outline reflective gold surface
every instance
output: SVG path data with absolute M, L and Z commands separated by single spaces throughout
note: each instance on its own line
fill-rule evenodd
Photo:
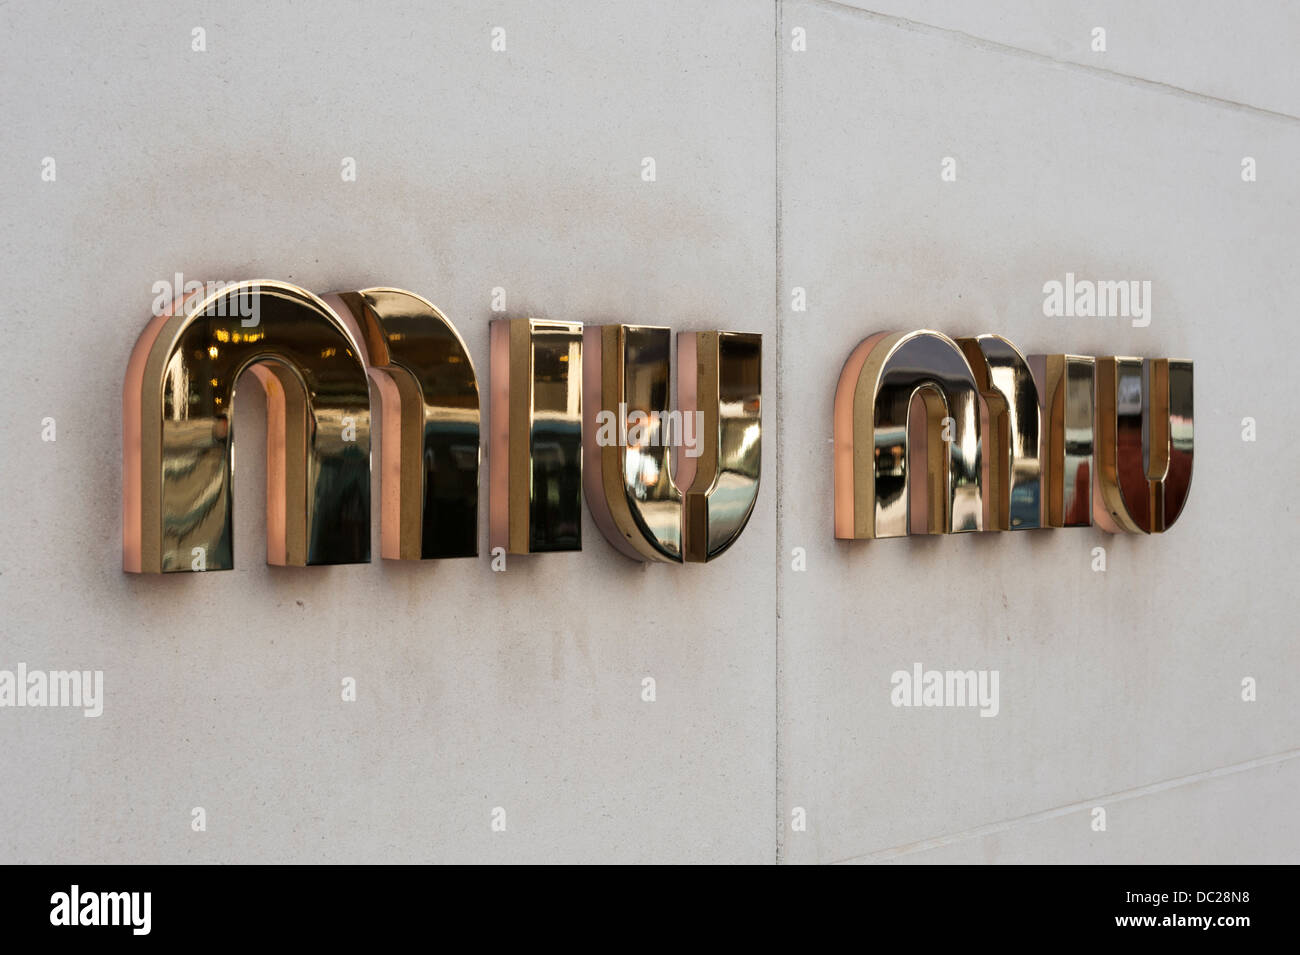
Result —
M 597 417 L 602 410 L 617 415 L 623 405 L 627 414 L 657 412 L 669 409 L 670 354 L 671 330 L 663 327 L 619 325 L 588 326 L 585 331 L 586 446 L 589 466 L 584 480 L 589 510 L 604 535 L 625 555 L 644 561 L 682 561 L 682 493 L 673 479 L 670 452 L 652 426 L 647 428 L 645 440 L 622 447 L 616 441 L 599 446 Z
M 606 325 L 586 328 L 586 446 L 589 464 L 584 480 L 589 510 L 602 533 L 619 551 L 639 561 L 706 562 L 722 554 L 742 533 L 757 497 L 761 450 L 761 335 L 722 332 L 683 333 L 678 336 L 678 399 L 674 410 L 669 404 L 671 330 L 652 326 Z M 597 418 L 604 412 L 620 422 L 619 430 L 638 413 L 648 419 L 643 430 L 628 429 L 629 440 L 601 442 Z M 689 454 L 683 444 L 684 428 L 691 429 L 698 455 Z M 698 435 L 693 432 L 696 419 L 703 421 Z
M 376 288 L 319 298 L 290 284 L 261 280 L 193 294 L 150 322 L 133 350 L 124 387 L 124 569 L 144 573 L 227 569 L 232 565 L 231 488 L 234 456 L 231 414 L 236 384 L 246 369 L 263 385 L 267 400 L 267 560 L 292 566 L 369 560 L 369 365 L 383 399 L 382 554 L 404 559 L 476 555 L 480 420 L 477 379 L 469 354 L 452 324 L 425 299 L 404 290 Z M 935 331 L 873 334 L 850 354 L 837 385 L 834 427 L 834 511 L 839 539 L 1096 524 L 1109 531 L 1160 533 L 1176 521 L 1189 492 L 1194 440 L 1191 361 L 1051 354 L 1026 359 L 1012 343 L 994 334 L 954 340 Z M 519 318 L 491 322 L 490 542 L 514 554 L 580 549 L 583 484 L 595 522 L 619 551 L 644 561 L 711 561 L 744 531 L 758 493 L 761 447 L 761 336 L 715 331 L 679 335 L 677 410 L 670 410 L 671 331 L 661 327 L 569 323 Z M 596 419 L 609 412 L 620 421 L 620 440 L 602 441 Z
M 1101 357 L 1096 362 L 1096 422 L 1098 477 L 1094 513 L 1097 524 L 1107 530 L 1154 534 L 1169 529 L 1179 516 L 1190 488 L 1194 446 L 1193 389 L 1193 363 L 1187 360 L 1161 359 L 1146 361 L 1131 357 Z
M 145 573 L 229 569 L 232 565 L 231 486 L 234 462 L 232 409 L 236 384 L 244 370 L 251 370 L 266 390 L 268 415 L 267 546 L 269 564 L 299 565 L 367 562 L 370 556 L 369 401 L 366 374 L 354 342 L 337 316 L 310 292 L 282 282 L 242 282 L 156 317 L 143 332 L 130 358 L 123 394 L 124 504 L 124 570 Z M 246 327 L 236 296 L 253 297 L 258 323 Z
M 926 528 L 929 533 L 976 531 L 983 528 L 982 458 L 979 392 L 974 376 L 956 342 L 939 332 L 924 331 L 879 333 L 861 342 L 846 362 L 837 387 L 834 426 L 834 498 L 836 538 L 853 539 L 907 536 L 911 521 L 909 494 L 909 419 L 913 398 L 920 396 L 924 406 Z
M 477 556 L 480 449 L 480 411 L 478 382 L 472 360 L 456 328 L 433 304 L 413 293 L 398 289 L 372 288 L 323 298 L 348 322 L 381 396 L 383 440 L 381 444 L 381 554 L 387 559 L 423 559 Z
M 490 495 L 489 547 L 517 554 L 581 550 L 582 444 L 582 323 L 534 319 L 510 319 L 491 322 Z
M 1017 530 L 1039 528 L 1041 521 L 1041 476 L 1040 453 L 1041 417 L 1038 390 L 1026 359 L 1010 341 L 996 334 L 956 340 L 968 362 L 988 412 L 988 425 L 985 429 L 984 464 L 987 482 L 984 489 L 984 530 Z
M 1089 356 L 1061 354 L 1033 355 L 1029 360 L 1038 382 L 1043 411 L 1044 430 L 1042 450 L 1043 502 L 1043 526 L 1054 528 L 1092 525 L 1092 479 L 1095 472 L 1094 453 L 1094 377 L 1095 359 Z
M 834 426 L 835 535 L 841 540 L 977 529 L 1007 529 L 1098 525 L 1108 531 L 1159 533 L 1175 523 L 1190 489 L 1194 439 L 1192 362 L 1178 359 L 1099 358 L 1062 354 L 1036 355 L 1026 360 L 1008 340 L 990 334 L 953 341 L 937 332 L 879 333 L 861 342 L 846 362 L 837 385 Z M 910 489 L 908 469 L 914 459 L 925 463 L 927 478 L 924 494 Z M 971 410 L 971 389 L 982 397 L 987 426 Z M 924 526 L 914 520 L 908 506 L 915 500 L 928 511 Z M 951 444 L 944 455 L 941 422 L 950 417 Z M 909 419 L 914 406 L 924 410 L 924 428 Z M 924 438 L 925 453 L 916 454 L 910 441 Z
M 694 475 L 685 496 L 685 559 L 689 562 L 708 562 L 727 550 L 739 537 L 749 519 L 758 494 L 761 457 L 761 335 L 714 331 L 679 334 L 679 354 L 694 354 L 696 391 L 704 419 L 700 456 L 696 462 Z M 690 362 L 681 361 L 679 375 L 691 376 Z M 683 348 L 681 339 L 695 339 Z

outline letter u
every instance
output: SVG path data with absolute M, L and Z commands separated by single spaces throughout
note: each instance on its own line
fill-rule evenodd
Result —
M 605 537 L 626 556 L 648 562 L 707 562 L 721 555 L 739 538 L 750 517 L 758 492 L 761 457 L 761 336 L 717 331 L 678 334 L 678 408 L 682 422 L 702 411 L 703 433 L 698 435 L 700 455 L 696 458 L 664 442 L 660 414 L 668 409 L 671 330 L 652 326 L 604 325 L 585 329 L 584 405 L 586 410 L 585 449 L 588 465 L 583 479 L 588 507 Z M 653 414 L 647 439 L 634 447 L 630 441 L 602 447 L 597 441 L 596 416 L 617 408 L 620 415 Z
M 1189 494 L 1194 454 L 1193 362 L 1179 359 L 1157 359 L 1147 362 L 1135 357 L 1101 357 L 1096 362 L 1098 479 L 1094 485 L 1094 519 L 1099 526 L 1111 532 L 1160 533 L 1171 527 L 1178 518 Z

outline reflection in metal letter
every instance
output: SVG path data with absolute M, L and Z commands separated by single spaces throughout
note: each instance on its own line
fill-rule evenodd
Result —
M 324 300 L 347 321 L 381 396 L 381 554 L 386 559 L 421 559 L 477 556 L 480 433 L 479 391 L 474 366 L 464 343 L 451 322 L 432 304 L 413 293 L 396 289 L 376 288 L 325 296 Z
M 1043 479 L 1043 526 L 1053 528 L 1090 526 L 1092 522 L 1092 482 L 1094 472 L 1094 357 L 1062 354 L 1031 355 L 1029 361 L 1037 380 L 1043 411 L 1042 471 Z
M 926 418 L 926 502 L 929 533 L 976 531 L 983 528 L 983 500 L 979 396 L 976 382 L 959 346 L 950 338 L 935 331 L 879 333 L 863 341 L 850 356 L 841 373 L 836 393 L 834 431 L 834 479 L 835 535 L 842 539 L 901 537 L 909 534 L 909 418 L 913 397 L 923 398 Z
M 491 360 L 489 546 L 517 554 L 581 550 L 582 442 L 582 323 L 532 319 L 495 320 L 490 324 Z
M 598 527 L 615 548 L 637 560 L 679 562 L 683 559 L 681 511 L 683 496 L 671 473 L 669 449 L 659 433 L 661 423 L 649 415 L 668 408 L 671 330 L 660 327 L 619 325 L 587 326 L 584 337 L 586 360 L 584 378 L 586 417 L 584 433 L 587 461 L 584 481 L 588 506 Z M 694 410 L 694 396 L 679 388 L 679 405 L 683 419 Z M 644 415 L 640 429 L 631 428 Z
M 678 334 L 679 375 L 695 379 L 695 395 L 703 418 L 693 479 L 686 490 L 684 525 L 685 560 L 692 562 L 708 562 L 732 546 L 747 524 L 759 491 L 761 448 L 761 335 L 713 331 Z
M 353 340 L 336 314 L 310 292 L 284 283 L 265 281 L 234 284 L 212 293 L 196 293 L 150 321 L 131 354 L 123 394 L 124 509 L 123 532 L 124 570 L 142 573 L 229 569 L 232 565 L 232 409 L 237 379 L 248 368 L 265 387 L 267 402 L 267 562 L 277 565 L 301 565 L 368 562 L 370 554 L 369 401 L 366 373 Z
M 1040 452 L 1041 416 L 1038 391 L 1027 361 L 1014 344 L 996 334 L 956 340 L 969 364 L 988 411 L 988 426 L 985 432 L 984 464 L 987 476 L 984 492 L 984 530 L 1016 530 L 1039 528 L 1041 521 L 1041 475 Z
M 678 337 L 678 398 L 676 411 L 668 411 L 671 330 L 648 326 L 609 325 L 588 327 L 585 334 L 586 449 L 588 465 L 584 481 L 589 509 L 602 533 L 619 551 L 639 561 L 706 562 L 724 553 L 742 533 L 756 500 L 760 474 L 761 436 L 761 335 L 722 332 L 681 333 Z
M 1187 360 L 1104 357 L 1096 359 L 1098 476 L 1093 509 L 1097 524 L 1105 530 L 1150 533 L 1165 532 L 1177 519 L 1189 492 L 1193 460 L 1193 362 Z

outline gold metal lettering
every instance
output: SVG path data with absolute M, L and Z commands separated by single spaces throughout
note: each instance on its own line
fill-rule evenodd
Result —
M 1040 438 L 1042 434 L 1039 394 L 1028 362 L 1014 344 L 998 335 L 982 335 L 956 340 L 968 362 L 988 412 L 988 424 L 984 431 L 985 443 L 984 530 L 1021 530 L 1041 527 L 1041 477 Z
M 582 323 L 533 319 L 494 320 L 490 325 L 491 361 L 489 540 L 493 550 L 499 547 L 516 554 L 581 550 L 582 444 Z
M 907 536 L 910 523 L 909 424 L 913 397 L 922 398 L 925 412 L 925 496 L 928 533 L 977 531 L 983 528 L 982 453 L 978 386 L 959 346 L 939 331 L 881 332 L 863 341 L 851 354 L 842 371 L 836 393 L 834 424 L 834 486 L 835 536 L 841 540 Z
M 381 555 L 387 559 L 426 559 L 477 556 L 478 508 L 480 456 L 480 410 L 478 382 L 472 360 L 456 328 L 434 305 L 414 293 L 398 289 L 374 288 L 323 297 L 347 321 L 381 397 Z
M 1194 452 L 1193 363 L 1187 360 L 1102 357 L 1097 359 L 1097 444 L 1098 478 L 1094 495 L 1094 519 L 1104 530 L 1159 534 L 1176 522 L 1189 492 Z
M 265 388 L 267 403 L 267 561 L 275 565 L 300 565 L 368 562 L 370 554 L 369 403 L 366 373 L 355 344 L 340 320 L 317 296 L 284 282 L 242 282 L 211 293 L 196 293 L 150 321 L 131 354 L 123 392 L 124 499 L 123 518 L 124 570 L 141 574 L 231 568 L 232 542 L 233 402 L 238 379 L 248 369 Z
M 1044 430 L 1042 449 L 1043 526 L 1051 528 L 1091 526 L 1092 522 L 1092 487 L 1095 470 L 1094 445 L 1094 380 L 1095 358 L 1088 356 L 1062 354 L 1032 355 L 1029 360 L 1038 383 L 1042 406 Z
M 587 327 L 585 334 L 587 357 L 584 386 L 586 396 L 585 447 L 589 464 L 585 477 L 587 505 L 604 536 L 627 557 L 650 562 L 707 562 L 724 553 L 742 533 L 757 497 L 761 456 L 761 335 L 713 331 L 678 335 L 678 398 L 676 411 L 669 411 L 670 329 L 650 326 L 609 325 Z

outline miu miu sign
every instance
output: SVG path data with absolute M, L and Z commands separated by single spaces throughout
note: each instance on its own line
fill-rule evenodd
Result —
M 261 280 L 192 291 L 155 316 L 140 337 L 129 360 L 123 396 L 123 568 L 136 574 L 226 569 L 232 567 L 233 400 L 237 381 L 248 370 L 265 390 L 267 405 L 267 561 L 292 566 L 369 562 L 372 473 L 379 483 L 382 557 L 409 560 L 477 556 L 481 447 L 489 447 L 489 545 L 494 553 L 529 554 L 582 549 L 581 498 L 610 544 L 641 561 L 706 562 L 722 554 L 742 534 L 758 494 L 761 452 L 761 335 L 726 331 L 680 333 L 676 343 L 677 408 L 670 410 L 671 331 L 660 327 L 510 318 L 491 322 L 488 433 L 482 434 L 479 375 L 460 335 L 439 309 L 411 291 L 378 288 L 318 296 L 288 283 Z M 996 335 L 955 341 L 935 331 L 874 334 L 853 351 L 840 378 L 834 409 L 834 523 L 837 538 L 1097 525 L 1113 531 L 1158 532 L 1172 525 L 1187 495 L 1192 459 L 1192 367 L 1187 361 L 1047 355 L 1029 359 Z M 381 459 L 371 472 L 371 385 L 380 397 Z

